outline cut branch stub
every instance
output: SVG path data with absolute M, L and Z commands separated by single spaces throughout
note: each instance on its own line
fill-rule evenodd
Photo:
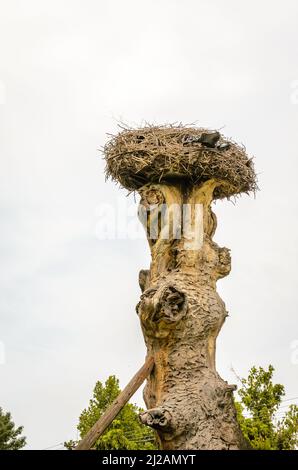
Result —
M 171 329 L 175 328 L 175 324 L 181 320 L 186 315 L 187 307 L 187 302 L 185 294 L 176 289 L 174 286 L 165 286 L 159 289 L 153 288 L 148 289 L 141 295 L 141 299 L 137 309 L 144 329 L 147 335 L 162 338 L 166 337 L 169 333 Z
M 142 423 L 153 428 L 154 429 L 158 430 L 162 430 L 164 432 L 169 432 L 171 429 L 171 414 L 166 410 L 164 410 L 160 408 L 156 408 L 154 409 L 148 410 L 140 414 L 140 419 Z

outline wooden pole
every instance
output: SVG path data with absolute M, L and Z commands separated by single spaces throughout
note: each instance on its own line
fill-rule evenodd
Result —
M 106 411 L 99 419 L 89 431 L 85 437 L 81 440 L 74 450 L 87 450 L 91 449 L 93 445 L 115 418 L 124 406 L 138 389 L 153 369 L 154 361 L 153 357 L 149 356 L 146 360 L 144 364 L 114 401 L 110 407 Z

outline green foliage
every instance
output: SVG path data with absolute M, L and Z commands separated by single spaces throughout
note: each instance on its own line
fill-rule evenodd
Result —
M 260 450 L 289 450 L 296 449 L 298 445 L 298 405 L 291 405 L 279 421 L 276 416 L 285 393 L 283 385 L 272 383 L 274 368 L 270 365 L 268 369 L 252 367 L 246 379 L 240 379 L 242 386 L 238 392 L 241 402 L 235 402 L 238 420 L 244 436 L 249 442 L 252 448 Z M 150 450 L 157 449 L 157 444 L 152 430 L 142 425 L 137 415 L 144 410 L 132 404 L 126 404 L 116 418 L 94 445 L 95 450 L 110 450 L 114 449 L 129 450 Z M 120 393 L 119 382 L 115 376 L 109 376 L 104 385 L 100 382 L 96 383 L 88 408 L 84 409 L 79 418 L 78 430 L 82 439 Z M 74 448 L 77 443 L 69 440 L 64 446 L 69 449 Z
M 253 448 L 259 450 L 288 450 L 295 449 L 298 444 L 298 405 L 291 405 L 281 420 L 277 420 L 276 414 L 281 404 L 283 395 L 285 395 L 284 386 L 280 384 L 273 384 L 272 380 L 274 369 L 272 365 L 267 369 L 253 367 L 251 368 L 247 379 L 241 379 L 242 388 L 238 392 L 242 403 L 236 403 L 237 417 L 244 436 L 250 443 Z
M 128 403 L 123 408 L 116 418 L 98 440 L 94 447 L 97 450 L 110 450 L 114 449 L 119 450 L 151 450 L 157 448 L 153 431 L 140 423 L 138 415 L 143 410 L 135 405 Z M 83 410 L 79 418 L 79 423 L 77 427 L 80 433 L 80 438 L 83 438 L 105 411 L 112 403 L 120 393 L 119 382 L 115 376 L 110 376 L 103 385 L 99 380 L 96 384 L 93 393 L 93 398 L 90 400 L 88 408 Z M 77 444 L 73 441 L 68 441 L 65 445 L 66 448 L 71 449 Z
M 10 412 L 5 413 L 0 406 L 0 450 L 19 450 L 25 446 L 26 442 L 26 437 L 19 437 L 23 430 L 23 427 L 15 428 L 15 424 L 12 420 Z

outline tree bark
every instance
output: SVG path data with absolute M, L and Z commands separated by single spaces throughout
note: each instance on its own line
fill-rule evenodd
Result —
M 155 365 L 148 379 L 143 395 L 148 409 L 140 417 L 141 421 L 156 430 L 161 449 L 238 449 L 247 447 L 236 419 L 236 413 L 233 401 L 233 392 L 236 387 L 225 382 L 216 371 L 215 364 L 216 339 L 227 315 L 225 305 L 216 291 L 216 281 L 230 273 L 231 266 L 229 250 L 218 246 L 212 239 L 216 228 L 216 218 L 211 208 L 214 189 L 225 182 L 210 180 L 198 186 L 189 186 L 181 184 L 148 184 L 139 190 L 141 197 L 139 216 L 146 229 L 152 257 L 150 270 L 141 270 L 139 280 L 143 292 L 137 308 L 149 356 L 153 356 Z

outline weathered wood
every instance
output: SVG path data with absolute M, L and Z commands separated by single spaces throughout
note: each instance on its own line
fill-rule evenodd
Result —
M 217 291 L 216 285 L 218 280 L 228 275 L 231 268 L 230 250 L 213 242 L 217 224 L 216 216 L 212 210 L 212 202 L 219 199 L 258 190 L 252 161 L 242 147 L 225 138 L 217 131 L 174 124 L 165 126 L 147 125 L 139 129 L 125 128 L 117 135 L 112 137 L 104 148 L 106 163 L 106 174 L 129 191 L 137 191 L 141 197 L 138 213 L 139 218 L 144 227 L 151 253 L 150 267 L 139 272 L 139 283 L 142 293 L 137 308 L 148 356 L 154 357 L 154 367 L 147 381 L 143 395 L 147 410 L 139 415 L 142 423 L 155 429 L 160 450 L 237 450 L 249 447 L 239 427 L 233 395 L 236 385 L 230 385 L 220 377 L 216 370 L 216 339 L 228 314 L 224 303 Z
M 225 305 L 216 291 L 216 281 L 229 274 L 231 266 L 229 250 L 216 244 L 212 239 L 216 228 L 216 217 L 211 208 L 214 192 L 220 181 L 210 180 L 199 185 L 167 184 L 148 184 L 139 189 L 141 200 L 140 218 L 146 230 L 152 257 L 150 270 L 142 270 L 140 277 L 140 285 L 143 292 L 137 308 L 149 356 L 154 356 L 155 367 L 148 379 L 144 394 L 147 409 L 140 417 L 142 422 L 156 430 L 160 448 L 164 450 L 202 449 L 221 450 L 243 449 L 247 446 L 237 422 L 233 396 L 234 385 L 229 385 L 218 374 L 215 367 L 215 351 L 216 339 L 227 315 Z M 180 217 L 184 230 L 180 237 L 180 223 L 174 223 L 174 214 L 189 207 L 188 219 Z M 154 239 L 150 238 L 152 222 L 158 234 Z M 146 219 L 143 215 L 152 202 L 154 204 Z M 184 226 L 187 219 L 189 227 Z
M 154 358 L 149 356 L 146 360 L 144 364 L 127 385 L 112 404 L 94 425 L 83 439 L 79 443 L 74 450 L 90 450 L 94 444 L 115 418 L 124 406 L 138 389 L 153 369 L 154 363 Z

